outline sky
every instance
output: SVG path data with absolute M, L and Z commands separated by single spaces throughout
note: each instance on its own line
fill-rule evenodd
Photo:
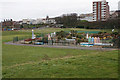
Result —
M 60 16 L 63 14 L 75 13 L 80 14 L 88 13 L 92 13 L 92 2 L 95 1 L 99 1 L 97 0 L 0 0 L 0 21 L 4 19 L 10 19 L 12 18 L 14 20 L 31 19 L 44 18 L 48 15 L 49 17 L 53 17 Z M 110 10 L 118 10 L 118 3 L 120 0 L 106 0 L 109 2 Z

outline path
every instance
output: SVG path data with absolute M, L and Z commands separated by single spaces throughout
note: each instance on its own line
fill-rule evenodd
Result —
M 107 51 L 112 50 L 117 50 L 117 48 L 103 48 L 91 47 L 87 47 L 73 46 L 63 46 L 49 45 L 40 45 L 26 44 L 15 43 L 9 42 L 5 42 L 5 44 L 13 45 L 26 46 L 31 46 L 38 47 L 42 47 L 55 48 L 59 48 L 70 49 L 74 49 L 87 50 L 106 50 L 104 51 L 109 50 Z

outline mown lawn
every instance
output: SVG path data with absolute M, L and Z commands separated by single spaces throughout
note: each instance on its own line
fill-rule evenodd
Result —
M 2 59 L 3 68 L 2 66 L 3 71 L 2 73 L 4 78 L 117 78 L 118 76 L 118 52 L 117 50 L 111 51 L 105 51 L 87 50 L 67 49 L 48 48 L 36 47 L 27 46 L 23 46 L 7 45 L 3 43 L 9 41 L 10 41 L 16 36 L 22 36 L 20 37 L 30 36 L 31 34 L 31 30 L 26 31 L 24 30 L 22 31 L 9 31 L 3 32 L 2 41 L 3 41 L 2 50 Z M 62 29 L 46 28 L 48 29 L 43 29 L 39 31 L 40 30 L 35 30 L 35 33 L 47 33 L 56 31 L 60 31 Z M 70 30 L 68 29 L 63 29 L 66 30 Z

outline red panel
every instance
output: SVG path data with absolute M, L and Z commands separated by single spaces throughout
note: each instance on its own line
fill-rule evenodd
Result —
M 101 6 L 101 1 L 100 4 L 100 21 L 101 19 L 101 9 L 102 11 Z
M 96 20 L 98 21 L 98 1 L 97 3 L 96 12 L 97 10 L 96 17 L 97 19 Z

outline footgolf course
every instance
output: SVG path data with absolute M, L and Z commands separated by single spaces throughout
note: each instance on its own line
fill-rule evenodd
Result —
M 31 37 L 32 35 L 31 30 L 20 30 L 18 31 L 3 31 L 2 34 L 2 74 L 3 78 L 118 78 L 118 50 L 105 51 L 101 50 L 85 50 L 73 49 L 53 48 L 39 47 L 29 46 L 25 46 L 9 45 L 4 43 L 7 42 L 14 40 L 12 38 L 17 36 L 20 38 L 24 38 Z M 87 29 L 67 28 L 63 29 L 59 28 L 45 28 L 41 29 L 38 29 L 34 30 L 35 34 L 37 34 L 42 33 L 42 34 L 60 31 L 62 30 L 65 31 L 75 30 L 80 31 L 99 31 L 103 32 L 105 31 L 111 33 L 111 30 L 101 30 Z

